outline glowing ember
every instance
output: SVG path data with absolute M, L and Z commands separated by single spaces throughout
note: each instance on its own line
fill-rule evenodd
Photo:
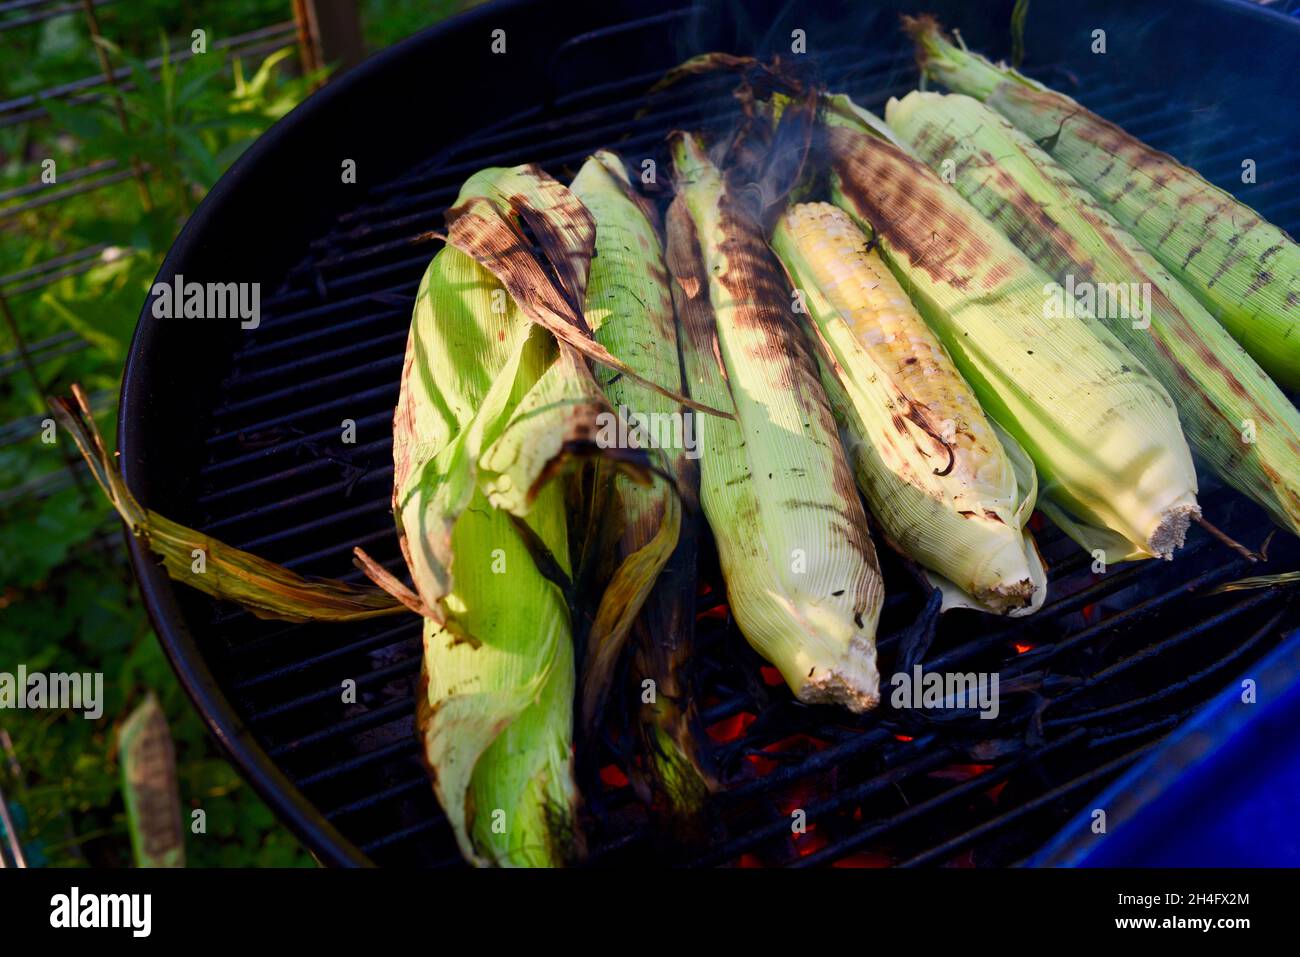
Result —
M 611 764 L 600 769 L 599 774 L 599 778 L 603 785 L 612 789 L 622 788 L 628 785 L 629 780 L 625 773 L 617 765 Z
M 754 714 L 742 711 L 732 716 L 723 719 L 710 726 L 705 730 L 712 741 L 721 744 L 733 741 L 740 737 L 748 727 L 757 718 Z
M 702 619 L 707 619 L 724 621 L 728 618 L 729 610 L 727 604 L 721 604 L 702 612 L 697 615 L 697 620 Z
M 777 668 L 770 666 L 761 666 L 760 671 L 764 683 L 769 686 L 778 686 L 782 684 L 784 680 Z
M 892 858 L 882 852 L 874 851 L 862 851 L 842 858 L 833 862 L 831 866 L 837 868 L 882 868 L 892 866 L 893 862 Z
M 751 853 L 745 853 L 739 859 L 737 866 L 743 868 L 758 868 L 763 866 L 761 862 L 757 856 Z
M 806 857 L 824 848 L 828 843 L 827 839 L 816 832 L 815 823 L 809 822 L 807 826 L 807 831 L 802 834 L 796 833 L 792 835 L 796 851 L 800 857 Z
M 1035 646 L 1031 643 L 1019 642 L 1014 642 L 1013 646 L 1017 654 L 1024 654 L 1032 650 Z
M 826 742 L 802 733 L 798 733 L 779 740 L 764 747 L 763 752 L 772 754 L 783 753 L 809 754 L 826 748 Z M 764 776 L 774 770 L 778 762 L 758 754 L 750 754 L 745 757 L 759 776 Z
M 894 736 L 896 740 L 906 743 L 912 742 L 915 740 L 913 736 L 902 734 L 895 734 Z
M 801 809 L 806 810 L 809 803 L 810 792 L 804 787 L 800 787 L 788 796 L 777 800 L 776 804 L 782 815 L 789 818 L 795 811 Z M 807 827 L 811 830 L 814 825 L 809 821 Z
M 758 776 L 765 776 L 776 768 L 776 762 L 757 754 L 751 754 L 746 756 L 746 760 L 754 769 Z

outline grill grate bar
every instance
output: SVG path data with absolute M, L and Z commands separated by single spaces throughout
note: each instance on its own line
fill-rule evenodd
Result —
M 592 120 L 609 116 L 617 117 L 621 125 L 613 128 L 615 134 L 625 128 L 629 117 L 636 116 L 635 125 L 660 127 L 673 124 L 675 118 L 698 106 L 703 98 L 729 98 L 736 79 L 731 74 L 706 77 L 666 90 L 648 102 L 645 93 L 665 75 L 663 70 L 653 70 L 609 84 L 592 87 L 593 99 L 604 94 L 630 94 L 588 109 L 570 110 L 558 119 L 545 119 L 534 122 L 505 123 L 462 144 L 450 155 L 473 156 L 473 162 L 446 166 L 447 155 L 441 156 L 427 169 L 418 171 L 374 191 L 378 196 L 422 186 L 449 169 L 464 176 L 492 163 L 484 159 L 510 151 L 521 151 L 536 143 L 552 142 L 556 130 L 571 127 L 593 130 L 589 141 L 603 140 L 608 127 L 593 127 Z M 862 70 L 866 82 L 907 61 L 906 57 L 895 52 L 849 66 L 841 66 L 827 79 L 835 81 L 851 70 Z M 833 59 L 836 51 L 828 51 L 822 59 Z M 495 154 L 485 152 L 495 147 Z
M 280 563 L 291 570 L 302 570 L 325 559 L 331 559 L 336 566 L 351 567 L 351 558 L 354 547 L 361 547 L 369 551 L 378 545 L 391 543 L 395 537 L 391 522 L 386 522 L 384 529 L 359 536 L 350 541 L 333 544 L 296 558 L 286 560 Z M 355 581 L 361 573 L 357 571 L 350 576 L 333 576 Z
M 399 354 L 359 364 L 347 370 L 311 380 L 312 389 L 343 385 L 354 379 L 372 377 L 395 369 L 399 371 L 403 357 Z M 199 472 L 205 477 L 246 463 L 270 454 L 278 454 L 291 447 L 278 445 L 273 449 L 232 460 L 215 461 L 205 466 Z M 295 388 L 287 387 L 241 403 L 231 403 L 232 412 L 237 406 L 253 408 L 284 401 L 302 391 L 302 386 Z M 317 433 L 313 438 L 324 438 L 326 433 Z
M 434 829 L 440 822 L 434 817 L 365 843 L 360 847 L 366 854 L 370 854 L 394 844 L 412 839 Z M 431 866 L 440 868 L 463 867 L 463 861 L 458 857 L 450 857 L 434 862 Z
M 592 142 L 609 142 L 622 150 L 626 144 L 649 144 L 669 130 L 690 121 L 697 125 L 707 125 L 732 115 L 729 87 L 735 84 L 734 80 L 727 82 L 728 90 L 715 94 L 716 98 L 728 100 L 726 107 L 701 115 L 700 97 L 684 92 L 674 99 L 687 105 L 677 111 L 652 111 L 637 119 L 636 127 L 650 129 L 649 133 L 610 139 L 597 133 L 621 133 L 627 126 L 627 118 L 646 104 L 643 99 L 624 100 L 602 108 L 598 115 L 612 118 L 598 128 L 592 124 L 590 113 L 574 119 L 583 128 L 571 135 L 557 137 L 551 124 L 539 124 L 537 130 L 542 151 L 530 150 L 527 139 L 521 134 L 529 132 L 528 127 L 503 134 L 497 141 L 506 147 L 494 153 L 474 154 L 472 160 L 445 166 L 402 182 L 401 187 L 415 190 L 377 205 L 363 205 L 340 217 L 340 223 L 364 222 L 366 217 L 387 214 L 408 208 L 415 202 L 448 201 L 456 195 L 461 181 L 484 167 L 526 161 L 550 168 L 582 160 L 590 153 Z M 910 82 L 875 83 L 881 103 L 891 94 L 904 92 L 912 86 Z M 579 142 L 584 147 L 557 155 L 551 152 L 555 146 Z M 441 184 L 434 188 L 427 187 L 432 181 Z
M 321 303 L 308 303 L 296 311 L 279 312 L 278 306 L 297 303 L 309 298 L 313 294 L 306 290 L 291 290 L 280 292 L 263 300 L 263 312 L 268 312 L 272 321 L 270 328 L 278 334 L 287 328 L 290 324 L 308 319 L 325 318 L 331 314 L 365 307 L 372 302 L 384 302 L 383 296 L 391 297 L 388 305 L 395 306 L 403 302 L 409 306 L 408 283 L 370 293 L 362 293 Z M 265 321 L 259 331 L 266 335 L 268 326 Z
M 282 457 L 306 448 L 309 452 L 312 447 L 338 437 L 340 433 L 339 427 L 331 427 L 279 442 L 272 446 L 235 456 L 209 465 L 199 472 L 205 478 L 235 469 L 251 463 L 265 463 L 268 459 Z M 379 426 L 391 419 L 391 411 L 375 413 L 355 421 L 359 430 L 373 426 Z M 391 448 L 391 438 L 385 443 Z M 392 360 L 380 360 L 386 364 Z
M 409 311 L 393 309 L 371 313 L 345 322 L 323 325 L 308 332 L 295 336 L 268 342 L 256 343 L 241 348 L 236 354 L 241 362 L 260 359 L 279 352 L 293 351 L 313 343 L 323 336 L 335 336 L 358 333 L 370 326 L 385 321 L 400 321 L 404 332 L 409 324 Z
M 261 476 L 236 485 L 218 489 L 200 495 L 198 499 L 199 505 L 208 506 L 241 494 L 261 490 L 273 483 L 302 479 L 329 466 L 336 466 L 340 464 L 330 459 L 318 458 L 282 471 Z M 352 454 L 355 459 L 368 454 L 390 451 L 391 447 L 391 437 L 358 447 Z
M 955 665 L 963 663 L 976 655 L 997 645 L 1010 643 L 1016 635 L 1015 631 L 1000 630 L 973 640 L 938 657 L 930 664 L 937 670 L 946 670 Z M 1215 576 L 1210 579 L 1199 579 L 1198 583 L 1204 587 L 1241 572 L 1246 564 L 1243 559 L 1208 574 Z M 1118 623 L 1118 616 L 1135 610 L 1130 607 L 1112 617 L 1101 619 L 1089 628 L 1089 633 L 1094 634 L 1108 629 Z M 1166 603 L 1181 594 L 1181 589 L 1177 588 L 1170 592 L 1165 592 L 1148 601 L 1162 600 Z M 1056 648 L 1055 644 L 1042 644 L 1020 656 L 1021 660 L 1043 649 Z M 1210 549 L 1210 541 L 1204 541 L 1187 554 L 1188 559 L 1197 552 Z M 1122 589 L 1100 589 L 1094 594 L 1102 598 Z M 1074 612 L 1075 608 L 1065 608 L 1062 613 Z M 1132 579 L 1126 579 L 1124 585 L 1132 583 Z M 1033 637 L 1031 632 L 1023 637 Z M 1049 619 L 1037 624 L 1046 624 Z M 1188 551 L 1190 545 L 1183 551 Z
M 805 809 L 809 820 L 815 821 L 820 815 L 828 815 L 842 807 L 847 807 L 916 775 L 937 769 L 958 756 L 956 750 L 942 748 L 876 775 L 852 790 L 839 793 L 825 801 Z M 754 846 L 790 833 L 790 821 L 783 817 L 748 832 L 740 838 L 728 842 L 693 860 L 691 866 L 708 867 L 737 858 Z
M 277 380 L 288 374 L 300 373 L 308 376 L 314 368 L 340 361 L 356 354 L 358 346 L 353 344 L 293 358 L 284 363 L 259 370 L 248 370 L 241 373 L 240 380 L 241 388 L 255 387 L 261 383 Z M 368 338 L 363 345 L 368 349 L 389 346 L 404 349 L 409 330 L 405 327 L 398 331 Z
M 310 491 L 286 498 L 274 505 L 257 506 L 206 525 L 209 534 L 234 525 L 242 525 L 254 520 L 271 517 L 288 508 L 324 500 L 331 500 L 340 493 L 354 492 L 362 487 L 369 488 L 385 479 L 379 496 L 383 499 L 391 490 L 393 469 L 391 462 L 365 474 L 356 480 L 349 479 L 314 488 Z
M 849 837 L 790 863 L 792 867 L 807 867 L 830 862 L 879 838 L 917 818 L 1006 779 L 1029 763 L 1051 755 L 1084 736 L 1082 728 L 1042 747 L 1033 755 L 1022 754 L 1009 763 L 963 782 L 932 798 L 914 805 L 876 824 L 867 826 Z M 809 818 L 813 820 L 816 816 L 810 809 Z
M 335 512 L 324 517 L 273 532 L 248 541 L 244 546 L 245 550 L 254 551 L 278 544 L 284 540 L 298 537 L 308 532 L 332 526 L 337 523 L 345 523 L 350 519 L 373 515 L 387 516 L 392 513 L 389 502 L 385 497 L 366 501 L 349 509 Z
M 388 399 L 395 399 L 398 392 L 398 385 L 394 383 L 377 386 L 337 399 L 316 405 L 306 411 L 310 414 L 322 414 L 330 410 L 351 409 L 368 406 L 372 402 L 390 407 L 395 403 Z M 237 440 L 243 435 L 256 434 L 300 420 L 303 412 L 287 412 L 270 418 L 261 419 L 209 437 L 205 443 L 210 447 Z
M 292 664 L 282 666 L 254 674 L 233 684 L 235 690 L 244 691 L 269 681 L 296 675 L 309 668 L 360 652 L 369 652 L 395 645 L 419 640 L 419 628 L 412 623 L 389 629 L 357 641 L 350 642 L 321 653 L 295 660 Z M 282 634 L 274 637 L 276 641 L 282 640 Z
M 1196 578 L 1184 589 L 1174 589 L 1127 607 L 1107 620 L 1088 627 L 1052 645 L 1040 646 L 1020 656 L 1010 670 L 1012 676 L 1022 674 L 1030 663 L 1036 667 L 1087 641 L 1115 631 L 1125 625 L 1146 617 L 1175 600 L 1186 597 L 1185 592 L 1192 592 L 1220 583 L 1243 572 L 1245 568 L 1245 559 L 1241 559 L 1204 573 Z
M 297 783 L 304 788 L 323 782 L 349 771 L 355 771 L 366 766 L 388 759 L 407 757 L 407 752 L 415 752 L 413 738 L 403 741 L 386 746 L 373 751 L 364 753 L 298 778 Z
M 249 713 L 249 722 L 258 723 L 281 716 L 294 709 L 327 701 L 338 698 L 339 688 L 335 682 L 313 691 Z M 418 666 L 418 659 L 410 659 L 367 672 L 355 678 L 358 689 L 371 686 L 412 673 L 413 666 Z
M 1097 785 L 1127 768 L 1154 749 L 1161 742 L 1157 739 L 1137 747 L 1125 754 L 1088 771 L 1063 784 L 1025 802 L 1013 810 L 997 816 L 941 844 L 895 865 L 901 867 L 913 867 L 949 860 L 956 853 L 974 842 L 1023 819 L 1032 813 L 1055 804 L 1086 786 Z
M 402 798 L 414 792 L 422 792 L 429 787 L 427 775 L 421 770 L 417 775 L 408 780 L 385 789 L 325 811 L 325 816 L 332 821 L 344 816 L 355 813 L 398 798 Z
M 1276 629 L 1284 612 L 1280 609 L 1261 627 L 1255 630 L 1247 640 L 1228 651 L 1210 665 L 1149 695 L 1113 706 L 1042 721 L 1043 729 L 1073 724 L 1083 724 L 1118 715 L 1165 700 L 1210 677 L 1217 676 L 1252 651 Z M 1142 653 L 1144 661 L 1194 636 L 1198 636 L 1224 624 L 1241 614 L 1259 607 L 1275 596 L 1265 594 L 1254 596 L 1256 600 L 1241 603 L 1209 622 L 1153 646 Z M 1138 655 L 1092 676 L 1093 681 L 1107 680 L 1128 669 Z M 1048 704 L 1059 704 L 1077 692 L 1067 692 Z
M 362 730 L 384 724 L 394 720 L 410 720 L 410 704 L 403 699 L 368 710 L 363 713 L 325 728 L 272 748 L 269 753 L 276 758 L 289 756 L 302 749 Z

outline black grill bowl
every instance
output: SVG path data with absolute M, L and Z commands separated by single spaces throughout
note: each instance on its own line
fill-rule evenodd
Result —
M 390 513 L 391 415 L 415 286 L 436 246 L 427 238 L 465 177 L 479 167 L 535 161 L 564 178 L 601 145 L 664 162 L 663 135 L 704 122 L 728 108 L 727 83 L 707 82 L 661 98 L 639 119 L 645 90 L 666 69 L 695 52 L 788 53 L 791 31 L 801 28 L 824 76 L 874 110 L 916 85 L 916 71 L 896 21 L 899 10 L 935 12 L 979 50 L 1005 56 L 1011 3 L 951 3 L 703 4 L 647 14 L 642 4 L 608 0 L 552 5 L 522 2 L 492 3 L 392 47 L 325 87 L 267 132 L 225 175 L 191 218 L 165 260 L 157 281 L 257 281 L 263 290 L 261 327 L 245 331 L 230 322 L 142 318 L 132 345 L 122 391 L 119 438 L 126 480 L 146 506 L 306 573 L 357 579 L 349 554 L 356 543 L 400 571 Z M 704 618 L 696 672 L 712 747 L 732 785 L 710 811 L 706 846 L 666 851 L 651 838 L 645 815 L 611 773 L 589 795 L 596 862 L 1011 864 L 1032 853 L 1096 792 L 1297 624 L 1288 596 L 1273 591 L 1208 597 L 1209 587 L 1245 573 L 1246 563 L 1196 530 L 1177 562 L 1124 566 L 1093 576 L 1088 559 L 1048 525 L 1038 536 L 1053 570 L 1048 608 L 1020 624 L 958 612 L 944 618 L 926 667 L 994 671 L 1021 679 L 998 720 L 921 723 L 888 709 L 862 719 L 799 705 L 760 679 L 759 664 L 722 615 Z M 460 860 L 420 765 L 412 721 L 420 628 L 412 617 L 346 627 L 262 622 L 173 583 L 137 542 L 131 554 L 155 628 L 190 696 L 243 774 L 324 863 L 455 864 Z M 1300 197 L 1290 176 L 1300 139 L 1289 87 L 1300 25 L 1243 3 L 1116 1 L 1031 11 L 1025 69 L 1188 163 L 1286 229 L 1300 224 Z M 1268 533 L 1261 510 L 1202 476 L 1202 505 L 1218 526 L 1254 546 Z M 890 665 L 923 602 L 904 571 L 886 561 L 890 597 L 881 630 L 882 659 Z M 792 840 L 789 807 L 805 806 L 816 836 Z M 1295 567 L 1295 539 L 1278 535 L 1270 567 Z M 359 703 L 342 704 L 340 682 L 357 680 Z M 1259 182 L 1242 186 L 1241 161 L 1255 159 Z M 1107 30 L 1107 54 L 1091 54 L 1092 30 Z M 356 421 L 356 444 L 340 443 L 342 419 Z M 507 53 L 492 53 L 492 32 L 505 30 Z M 356 161 L 357 183 L 342 183 L 343 161 Z

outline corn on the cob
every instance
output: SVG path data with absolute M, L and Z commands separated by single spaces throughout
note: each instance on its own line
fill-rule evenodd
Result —
M 596 341 L 632 368 L 653 380 L 681 388 L 670 290 L 654 225 L 632 196 L 620 158 L 608 153 L 598 153 L 585 163 L 570 188 L 595 220 L 595 251 L 587 292 L 585 314 Z M 592 720 L 628 633 L 660 571 L 677 542 L 681 516 L 677 492 L 665 477 L 656 476 L 648 487 L 623 476 L 616 480 L 609 513 L 601 523 L 622 529 L 617 549 L 622 566 L 605 592 L 590 633 L 583 677 L 584 719 Z M 612 406 L 631 420 L 658 423 L 678 413 L 681 407 L 626 376 L 604 373 L 604 391 Z M 650 429 L 644 434 L 649 454 L 661 464 L 665 476 L 673 476 L 680 451 L 650 448 Z M 625 438 L 635 444 L 636 432 Z
M 1025 524 L 1034 508 L 1033 466 L 1025 470 L 1029 487 L 1021 487 L 1008 454 L 943 347 L 918 314 L 892 274 L 847 213 L 828 203 L 810 203 L 790 207 L 777 223 L 771 242 L 802 295 L 813 330 L 824 344 L 819 361 L 826 390 L 847 437 L 844 444 L 875 519 L 897 547 L 952 584 L 977 607 L 998 613 L 1027 613 L 1041 605 L 1046 589 L 1045 573 Z
M 884 592 L 865 517 L 810 350 L 789 312 L 791 296 L 756 224 L 748 219 L 693 136 L 678 134 L 672 145 L 678 194 L 668 214 L 668 263 L 682 331 L 687 383 L 693 397 L 714 406 L 735 409 L 735 423 L 711 416 L 696 416 L 701 446 L 701 499 L 716 541 L 732 614 L 751 645 L 778 668 L 797 697 L 808 702 L 837 702 L 860 712 L 878 704 L 878 682 L 874 636 Z
M 1300 414 L 1253 359 L 1178 281 L 1060 166 L 1001 115 L 968 96 L 913 92 L 902 100 L 889 102 L 886 120 L 935 170 L 950 160 L 957 190 L 1058 283 L 1057 296 L 1068 286 L 1107 297 L 1106 289 L 1126 294 L 1108 297 L 1128 306 L 1120 316 L 1104 315 L 1114 309 L 1097 309 L 1098 316 L 1162 382 L 1174 400 L 1192 450 L 1226 482 L 1258 501 L 1283 527 L 1300 531 Z
M 548 479 L 572 456 L 597 452 L 598 416 L 609 408 L 573 341 L 585 330 L 581 314 L 595 225 L 572 193 L 536 169 L 486 170 L 468 180 L 449 216 L 448 246 L 435 257 L 419 289 L 394 425 L 394 512 L 417 592 L 426 614 L 422 700 L 418 721 L 439 797 L 466 856 L 479 863 L 542 865 L 561 863 L 574 853 L 576 792 L 572 776 L 572 700 L 575 681 L 571 624 L 566 593 L 557 586 L 570 576 L 566 507 L 562 488 Z M 519 242 L 523 219 L 541 241 L 545 265 Z M 593 341 L 583 351 L 602 353 Z
M 1091 319 L 1045 315 L 1042 291 L 1051 279 L 921 162 L 873 133 L 857 119 L 827 111 L 826 129 L 833 200 L 873 233 L 882 254 L 945 345 L 990 418 L 1012 435 L 1033 460 L 1040 477 L 1041 505 L 1086 549 L 1103 549 L 1109 562 L 1171 554 L 1182 544 L 1189 521 L 1199 513 L 1191 458 L 1168 393 L 1114 336 Z
M 393 505 L 420 599 L 439 617 L 425 617 L 422 679 L 417 720 L 436 789 L 465 856 L 476 863 L 546 865 L 564 862 L 577 798 L 570 757 L 574 673 L 571 625 L 564 596 L 539 568 L 520 527 L 469 478 L 462 511 L 450 514 L 451 475 L 441 474 L 441 466 L 469 465 L 470 452 L 447 456 L 457 435 L 466 435 L 491 392 L 535 384 L 559 361 L 551 336 L 523 321 L 515 302 L 492 297 L 500 288 L 488 272 L 456 249 L 439 252 L 420 287 L 395 425 L 394 446 L 399 469 Z M 568 569 L 566 514 L 561 488 L 543 484 L 523 521 L 566 573 Z M 422 574 L 425 557 L 439 544 L 438 576 Z
M 1271 376 L 1288 388 L 1300 388 L 1300 245 L 1248 207 L 1164 153 L 1158 152 L 1064 95 L 948 42 L 932 17 L 906 21 L 926 73 L 955 91 L 983 100 L 1035 140 L 1155 256 L 1175 278 L 1183 282 Z
M 708 791 L 709 779 L 698 763 L 691 726 L 692 710 L 685 696 L 680 673 L 692 648 L 694 608 L 681 597 L 694 583 L 695 537 L 681 534 L 683 522 L 681 494 L 694 499 L 698 476 L 683 428 L 682 405 L 626 376 L 604 373 L 603 389 L 612 406 L 638 429 L 631 437 L 642 443 L 661 471 L 648 486 L 617 475 L 608 508 L 596 517 L 600 526 L 622 530 L 615 551 L 619 566 L 605 588 L 590 631 L 580 685 L 584 723 L 591 726 L 612 683 L 616 663 L 635 621 L 637 649 L 633 662 L 634 683 L 640 693 L 643 681 L 653 682 L 650 695 L 641 694 L 640 722 L 653 786 L 666 796 L 668 809 L 678 816 L 689 815 Z M 681 380 L 675 318 L 654 207 L 635 191 L 618 154 L 601 150 L 586 161 L 570 187 L 595 220 L 596 238 L 584 312 L 597 342 L 644 377 L 680 392 Z M 679 566 L 660 577 L 672 555 Z

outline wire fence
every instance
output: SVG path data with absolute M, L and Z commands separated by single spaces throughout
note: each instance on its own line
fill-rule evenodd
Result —
M 37 28 L 59 17 L 74 17 L 95 47 L 98 69 L 74 80 L 0 100 L 0 129 L 52 123 L 47 103 L 99 104 L 113 109 L 125 137 L 132 131 L 121 94 L 135 88 L 133 67 L 114 61 L 114 46 L 104 43 L 97 12 L 114 4 L 116 0 L 3 0 L 0 4 L 0 33 Z M 61 280 L 82 275 L 135 252 L 131 249 L 94 241 L 0 275 L 0 319 L 13 347 L 0 354 L 0 387 L 11 377 L 24 376 L 40 396 L 48 386 L 40 373 L 44 365 L 93 347 L 91 342 L 71 328 L 30 341 L 23 328 L 32 298 Z M 339 0 L 286 0 L 286 18 L 216 39 L 200 53 L 195 52 L 190 39 L 167 41 L 167 52 L 142 61 L 155 80 L 166 64 L 179 65 L 199 55 L 221 55 L 227 68 L 237 59 L 251 61 L 291 44 L 297 47 L 300 65 L 308 69 L 337 57 L 337 50 L 324 49 L 315 7 L 334 7 Z M 13 228 L 17 218 L 37 210 L 54 214 L 66 201 L 132 183 L 144 214 L 150 207 L 149 165 L 133 156 L 129 162 L 108 158 L 94 159 L 77 168 L 59 171 L 56 182 L 37 181 L 0 190 L 0 229 Z M 28 497 L 42 498 L 70 486 L 83 465 L 68 458 L 64 472 L 38 476 L 0 493 L 0 507 Z M 0 448 L 34 438 L 43 428 L 46 417 L 38 413 L 0 424 Z M 99 411 L 111 408 L 116 398 L 106 393 L 93 397 Z

